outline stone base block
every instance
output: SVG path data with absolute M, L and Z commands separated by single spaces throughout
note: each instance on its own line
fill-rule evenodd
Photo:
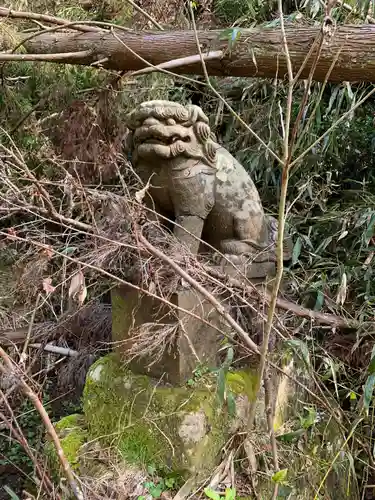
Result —
M 131 361 L 128 366 L 134 373 L 143 374 L 158 378 L 162 377 L 164 381 L 177 385 L 182 384 L 192 377 L 194 369 L 199 365 L 210 367 L 217 367 L 217 355 L 219 344 L 219 331 L 225 328 L 219 315 L 212 305 L 196 292 L 190 289 L 182 289 L 173 294 L 170 300 L 176 307 L 167 305 L 152 297 L 142 294 L 128 286 L 122 286 L 112 291 L 112 338 L 115 343 L 115 348 L 125 359 L 129 359 L 129 352 L 134 344 L 134 336 L 141 326 L 152 328 L 154 336 L 158 328 L 161 330 L 170 327 L 170 334 L 174 339 L 165 350 L 162 358 L 155 363 L 155 354 L 151 353 Z M 194 316 L 184 311 L 190 311 Z
M 219 409 L 214 382 L 211 387 L 203 383 L 196 387 L 176 387 L 158 384 L 158 380 L 153 379 L 145 375 L 134 374 L 119 361 L 117 355 L 111 354 L 97 361 L 89 370 L 83 399 L 85 416 L 91 439 L 99 438 L 103 442 L 117 450 L 126 462 L 142 466 L 152 465 L 159 469 L 178 473 L 185 477 L 200 476 L 211 472 L 220 459 L 220 451 L 229 435 L 232 419 L 225 408 Z
M 246 432 L 250 407 L 254 400 L 254 386 L 258 378 L 254 371 L 229 371 L 226 376 L 226 387 L 235 398 L 235 413 L 230 415 L 228 405 L 220 405 L 216 396 L 217 378 L 211 375 L 195 381 L 193 386 L 173 387 L 144 375 L 134 374 L 125 367 L 117 354 L 112 353 L 98 360 L 88 371 L 83 398 L 84 415 L 67 416 L 55 425 L 65 453 L 75 472 L 82 477 L 95 479 L 107 476 L 113 464 L 121 470 L 122 466 L 144 471 L 150 466 L 163 477 L 173 474 L 182 480 L 191 479 L 195 486 L 202 478 L 209 477 L 220 460 L 222 447 L 230 435 Z M 289 378 L 282 378 L 273 395 L 276 405 L 276 419 L 274 426 L 278 438 L 290 436 L 278 444 L 280 469 L 288 469 L 286 490 L 290 490 L 288 498 L 299 500 L 313 498 L 322 480 L 322 463 L 331 463 L 343 444 L 342 434 L 328 412 L 301 434 L 301 416 L 306 415 L 307 393 L 289 384 Z M 257 490 L 261 498 L 271 498 L 274 486 L 272 479 L 272 455 L 269 444 L 269 433 L 266 421 L 266 410 L 263 392 L 257 402 L 255 425 L 244 443 L 243 467 L 258 480 Z M 324 497 L 335 499 L 356 498 L 355 486 L 351 479 L 351 465 L 347 458 L 341 457 L 337 469 L 333 468 L 321 492 Z M 307 384 L 304 364 L 299 369 L 290 361 L 285 369 Z M 121 499 L 128 496 L 120 495 L 111 497 Z M 61 474 L 56 456 L 54 462 Z M 49 456 L 55 450 L 51 444 Z

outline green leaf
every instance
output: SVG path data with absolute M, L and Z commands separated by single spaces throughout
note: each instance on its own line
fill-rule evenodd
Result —
M 316 311 L 321 310 L 322 307 L 324 303 L 324 295 L 322 291 L 320 290 L 318 290 L 317 293 L 316 301 L 314 306 L 314 310 Z
M 284 469 L 277 471 L 272 477 L 272 481 L 279 484 L 284 482 L 286 478 L 288 473 L 288 469 Z
M 205 495 L 209 498 L 213 500 L 221 500 L 222 497 L 217 492 L 210 488 L 205 488 L 204 491 Z
M 293 491 L 293 490 L 290 486 L 286 485 L 280 485 L 279 488 L 277 498 L 288 498 Z
M 234 396 L 232 392 L 228 390 L 227 395 L 227 401 L 228 413 L 230 417 L 235 417 L 236 413 L 236 404 Z
M 375 384 L 375 374 L 371 374 L 367 379 L 365 384 L 364 391 L 364 408 L 365 408 L 367 412 L 369 408 L 371 403 L 374 388 Z
M 236 27 L 232 28 L 230 28 L 222 30 L 220 36 L 220 40 L 228 40 L 228 45 L 229 53 L 232 51 L 235 46 L 241 35 L 241 31 Z
M 227 351 L 226 358 L 223 365 L 227 368 L 229 368 L 229 367 L 232 363 L 234 355 L 234 352 L 233 347 L 228 347 Z
M 347 95 L 350 102 L 353 101 L 354 95 L 353 91 L 352 90 L 351 86 L 349 82 L 345 82 Z
M 227 41 L 233 40 L 231 41 L 236 40 L 240 37 L 241 33 L 241 31 L 237 28 L 228 28 L 221 30 L 221 31 L 219 39 L 222 40 L 229 40 Z
M 234 488 L 226 488 L 225 493 L 225 500 L 235 500 L 236 498 L 236 489 Z
M 332 241 L 333 237 L 331 236 L 328 237 L 322 241 L 322 242 L 317 248 L 316 247 L 315 254 L 319 256 L 328 246 Z
M 368 367 L 368 372 L 370 375 L 375 373 L 375 345 L 372 350 L 371 358 L 370 363 Z
M 357 397 L 355 392 L 351 391 L 350 394 L 350 400 L 357 400 Z
M 287 347 L 290 347 L 295 351 L 300 353 L 303 360 L 305 364 L 309 367 L 310 365 L 310 357 L 308 348 L 306 344 L 302 341 L 298 339 L 291 339 L 284 342 Z
M 11 500 L 21 500 L 20 498 L 9 486 L 5 485 L 4 484 L 3 488 L 8 494 L 10 496 Z
M 301 424 L 304 429 L 307 429 L 316 423 L 317 413 L 315 408 L 307 407 L 305 407 L 305 409 L 308 413 L 306 417 L 303 417 L 299 420 L 301 420 Z
M 147 471 L 149 475 L 154 475 L 156 471 L 156 467 L 152 464 L 147 466 Z
M 217 395 L 220 403 L 224 405 L 225 397 L 226 379 L 224 370 L 220 369 L 218 373 L 217 390 Z
M 278 440 L 284 442 L 289 442 L 289 443 L 297 440 L 306 432 L 305 429 L 298 429 L 298 430 L 280 435 L 275 438 Z
M 67 247 L 61 250 L 60 253 L 64 255 L 69 255 L 73 253 L 79 248 L 77 247 L 73 247 L 74 246 L 70 247 Z
M 321 124 L 321 109 L 319 103 L 317 106 L 315 120 L 317 128 L 320 128 Z
M 330 357 L 325 357 L 326 362 L 329 364 L 331 371 L 332 378 L 334 383 L 336 395 L 337 399 L 339 400 L 338 386 L 337 382 L 336 371 L 336 366 L 333 361 Z
M 147 487 L 148 490 L 150 494 L 153 498 L 159 498 L 163 492 L 165 488 L 164 481 L 162 481 L 156 485 L 153 483 L 151 483 L 149 487 Z
M 367 247 L 371 239 L 374 235 L 375 214 L 375 213 L 373 213 L 366 229 L 365 238 L 365 243 Z
M 301 252 L 302 246 L 302 239 L 299 237 L 298 237 L 294 245 L 292 253 L 292 265 L 295 265 L 298 261 Z
M 167 488 L 172 489 L 176 484 L 176 479 L 175 477 L 165 478 L 165 484 Z
M 372 357 L 369 365 L 368 370 L 369 374 L 374 374 L 375 372 L 375 357 Z

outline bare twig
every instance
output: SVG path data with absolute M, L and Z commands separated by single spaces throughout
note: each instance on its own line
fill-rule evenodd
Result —
M 287 104 L 285 120 L 283 143 L 283 164 L 281 190 L 280 196 L 276 255 L 277 257 L 277 269 L 271 296 L 268 311 L 263 340 L 260 351 L 261 352 L 254 395 L 255 402 L 258 399 L 261 385 L 264 380 L 270 339 L 278 295 L 283 273 L 283 250 L 285 219 L 285 211 L 289 172 L 288 160 L 290 156 L 289 149 L 289 136 L 290 124 L 292 113 L 292 103 L 294 87 L 294 82 L 292 65 L 285 33 L 282 0 L 278 0 L 280 23 L 283 41 L 283 46 L 287 63 L 288 77 L 288 83 Z M 277 453 L 277 446 L 275 436 L 271 428 L 270 433 L 271 444 L 273 455 L 275 473 L 279 469 Z M 257 405 L 253 404 L 250 409 L 248 420 L 248 430 L 251 432 L 254 422 Z M 273 498 L 277 498 L 278 490 L 278 483 L 276 482 L 274 487 Z
M 277 445 L 274 429 L 274 420 L 276 404 L 273 384 L 272 384 L 271 380 L 271 376 L 270 372 L 269 367 L 266 366 L 263 375 L 265 395 L 265 401 L 267 422 L 268 430 L 271 446 L 273 461 L 273 466 L 275 472 L 279 470 L 278 450 Z M 273 494 L 272 499 L 275 500 L 277 499 L 278 491 L 278 483 L 276 482 L 274 486 Z
M 49 477 L 40 465 L 37 459 L 33 453 L 25 436 L 15 417 L 12 409 L 4 393 L 0 389 L 0 396 L 10 415 L 14 423 L 14 427 L 9 421 L 6 416 L 0 413 L 0 418 L 4 423 L 15 438 L 23 448 L 25 452 L 28 456 L 34 465 L 37 473 L 41 481 L 41 484 L 45 486 L 47 491 L 46 492 L 51 494 L 54 490 L 54 487 Z M 57 496 L 58 500 L 60 497 L 58 494 Z
M 285 225 L 285 215 L 286 201 L 290 169 L 292 165 L 292 146 L 296 138 L 299 123 L 302 117 L 302 111 L 307 101 L 308 91 L 320 52 L 319 47 L 309 75 L 308 84 L 302 100 L 300 111 L 294 124 L 291 140 L 289 134 L 292 111 L 292 104 L 295 81 L 286 37 L 282 7 L 282 0 L 279 0 L 280 23 L 282 34 L 284 51 L 286 56 L 288 73 L 288 91 L 283 143 L 283 163 L 281 189 L 279 207 L 278 227 L 277 250 L 277 270 L 269 305 L 268 317 L 265 329 L 264 340 L 261 349 L 261 356 L 259 368 L 259 377 L 258 386 L 255 392 L 259 392 L 261 382 L 263 378 L 267 357 L 270 335 L 277 302 L 278 295 L 283 273 L 283 248 Z M 255 411 L 255 407 L 250 409 L 249 422 L 250 429 L 254 423 Z
M 154 19 L 153 19 L 151 15 L 150 15 L 143 9 L 132 0 L 125 0 L 127 3 L 131 5 L 134 9 L 140 13 L 145 17 L 158 29 L 162 31 L 163 31 L 163 27 Z
M 47 15 L 39 14 L 32 12 L 17 11 L 9 9 L 4 7 L 0 7 L 0 17 L 35 20 L 60 25 L 62 26 L 71 25 L 71 23 L 64 19 L 52 16 Z M 102 29 L 95 26 L 87 26 L 81 25 L 78 21 L 75 24 L 74 29 L 84 32 L 103 31 Z
M 356 421 L 352 427 L 348 436 L 345 441 L 340 447 L 332 461 L 331 461 L 329 466 L 315 494 L 314 499 L 314 500 L 318 500 L 320 491 L 322 488 L 326 480 L 335 464 L 335 463 L 340 456 L 343 450 L 349 441 L 352 437 L 357 427 L 363 419 L 363 417 L 359 417 Z
M 277 296 L 277 307 L 301 317 L 307 318 L 320 324 L 335 326 L 339 328 L 350 328 L 357 329 L 375 326 L 374 322 L 363 322 L 353 319 L 344 318 L 335 314 L 324 313 L 307 308 L 288 300 L 278 297 Z M 228 284 L 241 290 L 245 290 L 253 294 L 256 293 L 270 303 L 271 298 L 271 294 L 267 289 L 252 287 L 251 289 L 240 280 L 228 276 L 214 268 L 208 267 L 206 269 L 207 273 L 219 279 L 223 283 L 228 282 Z
M 348 12 L 360 17 L 360 14 L 358 13 L 356 8 L 354 8 L 345 2 L 344 2 L 341 0 L 336 0 L 336 3 L 346 10 Z M 367 20 L 369 24 L 375 24 L 375 19 L 372 17 L 368 15 L 367 15 L 365 19 L 366 20 Z
M 173 69 L 181 66 L 185 66 L 191 64 L 195 64 L 201 60 L 201 56 L 199 54 L 191 56 L 188 56 L 165 62 L 158 65 L 127 73 L 127 77 L 132 77 L 150 73 L 155 72 L 161 69 Z M 220 59 L 224 56 L 222 51 L 214 51 L 203 55 L 205 61 Z M 124 43 L 117 36 L 116 38 L 122 43 Z
M 41 297 L 41 296 L 40 292 L 37 297 L 36 303 L 32 313 L 28 329 L 27 334 L 20 358 L 20 363 L 24 363 L 26 358 L 28 345 L 30 341 L 35 319 L 36 312 L 38 308 Z
M 60 53 L 44 54 L 26 54 L 0 53 L 0 61 L 52 61 L 50 62 L 56 61 L 63 60 L 67 58 L 74 59 L 80 59 L 91 55 L 93 51 L 89 50 L 73 52 Z
M 0 356 L 5 364 L 0 364 L 0 371 L 4 376 L 11 375 L 16 377 L 20 388 L 25 396 L 30 400 L 39 414 L 48 433 L 54 444 L 58 458 L 72 491 L 77 500 L 84 500 L 83 494 L 75 479 L 69 463 L 61 446 L 61 444 L 54 427 L 42 403 L 37 395 L 23 379 L 23 375 L 12 362 L 11 359 L 4 350 L 0 346 Z
M 221 95 L 212 85 L 208 74 L 199 39 L 193 10 L 192 7 L 191 2 L 188 2 L 189 9 L 197 47 L 198 52 L 200 56 L 203 71 L 207 85 L 210 89 L 220 100 L 224 105 L 230 112 L 246 129 L 267 151 L 278 163 L 282 164 L 282 161 L 273 150 L 272 151 L 269 147 L 249 125 L 245 122 L 227 102 Z
M 47 245 L 34 240 L 23 238 L 19 236 L 12 236 L 13 241 L 21 241 L 42 249 L 46 249 L 54 254 L 64 258 L 79 265 L 82 265 L 82 268 L 86 268 L 91 269 L 107 277 L 112 279 L 120 284 L 125 285 L 131 288 L 151 297 L 172 308 L 199 320 L 222 335 L 228 335 L 217 326 L 191 311 L 178 306 L 172 302 L 157 294 L 153 293 L 119 277 L 112 274 L 104 269 L 92 264 L 84 262 L 56 250 Z M 6 232 L 0 231 L 0 235 L 7 237 L 8 235 Z M 252 352 L 254 350 L 248 345 L 248 346 Z
M 259 354 L 259 348 L 249 337 L 249 336 L 240 326 L 225 309 L 219 301 L 193 278 L 186 273 L 180 266 L 158 249 L 148 242 L 146 238 L 140 233 L 139 236 L 139 240 L 150 252 L 152 254 L 162 260 L 172 268 L 185 280 L 209 301 L 217 311 L 235 331 L 241 339 L 254 353 Z
M 160 72 L 174 77 L 181 78 L 186 81 L 198 84 L 203 84 L 198 80 L 193 79 L 183 75 L 179 75 L 172 72 L 167 69 L 162 67 L 162 63 L 158 65 L 154 65 L 150 63 L 145 59 L 138 54 L 122 40 L 115 34 L 114 28 L 122 30 L 122 27 L 119 26 L 111 25 L 111 31 L 116 40 L 120 42 L 134 57 L 136 57 L 141 61 L 148 67 L 143 69 L 153 69 Z M 116 77 L 112 85 L 125 76 L 131 75 L 134 73 L 122 72 Z M 137 71 L 143 71 L 142 69 Z
M 340 117 L 317 139 L 307 148 L 295 159 L 290 163 L 290 168 L 297 164 L 316 146 L 328 135 L 341 123 L 365 102 L 375 93 L 375 86 L 359 101 Z

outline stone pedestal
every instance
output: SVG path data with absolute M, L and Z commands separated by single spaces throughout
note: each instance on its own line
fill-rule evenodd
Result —
M 126 359 L 133 344 L 133 338 L 135 330 L 144 324 L 154 324 L 156 328 L 165 328 L 169 325 L 177 327 L 173 332 L 174 340 L 158 362 L 150 365 L 155 359 L 150 355 L 130 361 L 129 368 L 135 373 L 148 375 L 155 378 L 163 377 L 163 381 L 176 385 L 182 384 L 192 377 L 194 369 L 200 365 L 211 367 L 216 367 L 220 335 L 218 330 L 225 328 L 219 315 L 212 305 L 196 292 L 190 289 L 181 289 L 172 295 L 170 302 L 178 307 L 177 308 L 164 304 L 159 300 L 141 293 L 127 286 L 122 286 L 112 291 L 112 338 L 115 343 L 115 349 Z M 183 310 L 190 312 L 214 326 L 210 326 L 200 319 L 189 314 Z
M 243 467 L 258 480 L 257 489 L 260 498 L 271 498 L 274 487 L 271 471 L 268 464 L 272 463 L 267 422 L 267 406 L 262 392 L 256 403 L 254 428 L 248 433 L 247 425 L 250 409 L 255 397 L 255 388 L 258 376 L 255 370 L 229 371 L 226 375 L 226 391 L 234 396 L 234 414 L 229 412 L 227 404 L 221 405 L 217 396 L 217 374 L 210 373 L 196 381 L 193 386 L 174 387 L 147 376 L 134 374 L 119 359 L 118 354 L 112 353 L 94 362 L 88 371 L 82 400 L 84 415 L 70 415 L 55 424 L 63 449 L 74 471 L 84 479 L 81 483 L 95 485 L 96 492 L 100 483 L 108 493 L 108 479 L 113 478 L 113 491 L 117 492 L 124 479 L 123 471 L 144 470 L 150 465 L 162 478 L 172 474 L 184 481 L 190 480 L 194 488 L 209 478 L 223 457 L 222 450 L 229 437 L 236 433 L 247 434 Z M 343 446 L 342 434 L 329 413 L 321 413 L 319 420 L 298 440 L 298 433 L 301 429 L 300 417 L 307 414 L 309 395 L 287 377 L 281 377 L 278 389 L 272 393 L 277 415 L 274 427 L 278 436 L 289 436 L 279 447 L 280 466 L 288 468 L 287 485 L 292 491 L 289 498 L 313 498 L 322 480 L 322 463 L 331 463 Z M 331 499 L 356 498 L 356 482 L 349 481 L 351 468 L 349 458 L 342 456 L 337 470 L 333 468 L 325 483 L 322 497 Z M 284 369 L 305 385 L 309 385 L 305 365 L 292 357 Z M 47 443 L 46 452 L 53 470 L 62 475 L 55 449 L 51 443 Z M 121 484 L 113 473 L 114 468 L 121 476 Z M 129 498 L 120 493 L 112 498 Z M 316 401 L 312 400 L 311 410 L 316 409 Z M 303 445 L 303 453 L 297 452 Z M 289 440 L 295 431 L 295 438 Z
M 103 444 L 118 450 L 122 458 L 129 463 L 143 467 L 151 464 L 159 470 L 172 471 L 185 478 L 208 476 L 220 460 L 220 452 L 229 436 L 229 430 L 232 420 L 225 408 L 220 408 L 215 391 L 215 376 L 211 375 L 210 383 L 202 379 L 193 387 L 175 387 L 161 383 L 157 380 L 145 375 L 135 374 L 121 363 L 115 352 L 96 362 L 88 372 L 83 399 L 84 410 L 91 439 L 99 438 Z

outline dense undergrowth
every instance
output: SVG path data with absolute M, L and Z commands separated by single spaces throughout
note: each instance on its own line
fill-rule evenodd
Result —
M 109 91 L 105 88 L 115 75 L 90 68 L 44 63 L 7 63 L 1 67 L 0 108 L 0 140 L 8 147 L 16 145 L 30 170 L 43 182 L 60 183 L 71 175 L 86 187 L 101 190 L 110 187 L 114 193 L 122 193 L 121 176 L 114 166 L 116 158 L 122 154 L 123 129 L 122 118 L 136 103 L 151 99 L 167 99 L 199 104 L 210 117 L 212 127 L 223 144 L 244 164 L 256 183 L 265 206 L 270 212 L 277 213 L 281 173 L 280 168 L 270 156 L 204 86 L 193 86 L 180 79 L 158 74 L 123 80 L 117 88 Z M 314 310 L 329 311 L 364 321 L 374 321 L 375 282 L 373 278 L 373 257 L 375 210 L 374 120 L 375 102 L 372 98 L 355 111 L 349 112 L 368 90 L 369 86 L 344 84 L 313 84 L 308 105 L 303 117 L 295 153 L 296 157 L 316 141 L 343 113 L 348 113 L 345 119 L 293 167 L 289 188 L 287 221 L 294 241 L 292 261 L 284 273 L 289 291 L 296 301 Z M 302 354 L 307 349 L 310 354 L 308 368 L 323 382 L 330 395 L 346 412 L 348 433 L 358 417 L 372 413 L 373 366 L 372 357 L 374 339 L 372 329 L 345 332 L 314 326 L 304 319 L 296 334 Z M 265 141 L 275 151 L 280 153 L 282 136 L 280 110 L 285 107 L 286 87 L 284 83 L 258 79 L 213 78 L 212 83 L 234 109 Z M 206 20 L 208 8 L 215 17 L 213 22 L 225 25 L 249 26 L 253 23 L 271 23 L 277 18 L 277 8 L 270 2 L 217 0 L 213 2 L 194 2 L 194 10 Z M 0 219 L 1 231 L 13 231 L 27 239 L 40 239 L 56 248 L 64 241 L 64 250 L 78 256 L 83 237 L 61 229 L 34 216 L 17 213 L 10 218 L 3 213 Z M 91 19 L 129 25 L 132 13 L 128 5 L 113 1 L 94 1 L 87 7 L 36 1 L 28 4 L 28 9 L 71 19 Z M 360 489 L 373 480 L 367 457 L 353 445 L 351 452 L 356 465 Z M 6 460 L 21 468 L 29 464 L 17 445 L 12 446 L 0 444 L 0 471 Z M 89 298 L 103 297 L 113 285 L 93 272 L 90 277 Z M 23 269 L 35 258 L 35 252 L 24 242 L 16 247 L 15 259 Z M 300 6 L 304 18 L 311 22 L 319 20 L 323 13 L 317 2 L 309 1 Z M 356 431 L 358 439 L 373 449 L 371 418 L 366 418 Z M 35 307 L 35 291 L 40 289 L 41 273 L 26 291 L 19 289 L 22 300 L 30 308 Z M 333 14 L 338 21 L 360 22 L 361 5 L 352 5 L 359 13 L 355 15 L 338 7 Z M 20 416 L 19 422 L 30 434 L 31 443 L 37 445 L 34 421 Z M 296 89 L 293 101 L 293 119 L 297 116 L 304 88 L 302 81 Z M 81 206 L 73 206 L 71 215 L 91 224 L 92 220 Z M 69 194 L 57 187 L 54 195 L 66 207 L 69 203 Z M 36 315 L 38 321 L 50 319 L 51 310 L 44 306 Z M 51 277 L 61 272 L 63 259 L 52 265 Z M 63 314 L 65 309 L 57 299 L 52 305 Z M 1 312 L 7 326 L 9 308 Z M 285 15 L 291 16 L 295 9 L 287 5 Z M 27 179 L 20 179 L 20 186 L 27 188 Z M 163 20 L 168 27 L 171 19 Z

